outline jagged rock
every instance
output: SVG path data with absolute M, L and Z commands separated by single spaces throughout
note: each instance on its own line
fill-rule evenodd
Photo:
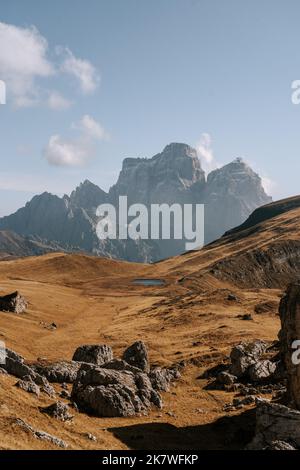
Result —
M 250 367 L 248 372 L 249 374 L 250 379 L 255 382 L 261 382 L 267 379 L 268 379 L 275 373 L 276 369 L 276 363 L 272 362 L 268 360 L 263 360 L 257 362 L 251 366 Z
M 148 409 L 152 403 L 157 406 L 161 406 L 161 402 L 159 394 L 153 390 L 150 380 L 147 375 L 140 371 L 136 374 L 130 371 L 119 371 L 91 365 L 83 364 L 79 373 L 77 379 L 73 386 L 72 395 L 72 399 L 80 408 L 94 413 L 98 416 L 107 417 L 128 416 L 132 416 Z
M 239 378 L 245 375 L 251 365 L 255 364 L 258 360 L 261 355 L 265 352 L 267 346 L 265 342 L 258 340 L 251 343 L 241 343 L 233 348 L 230 355 L 231 363 L 229 370 L 231 374 L 236 376 Z
M 68 405 L 67 405 L 62 402 L 59 401 L 49 406 L 44 408 L 40 408 L 40 411 L 52 417 L 62 421 L 68 421 L 72 419 L 74 417 L 69 413 L 69 409 Z
M 17 291 L 12 293 L 5 296 L 1 296 L 0 299 L 0 310 L 5 311 L 13 312 L 18 314 L 24 312 L 26 309 L 28 305 L 26 299 Z
M 8 374 L 6 370 L 1 367 L 0 368 L 0 375 L 7 375 Z
M 130 371 L 134 373 L 139 373 L 140 371 L 140 369 L 129 364 L 125 361 L 121 359 L 113 359 L 113 360 L 102 365 L 102 367 L 106 369 L 110 369 L 122 371 L 126 371 L 124 370 Z
M 32 434 L 35 438 L 48 441 L 53 444 L 61 448 L 66 448 L 69 446 L 66 442 L 59 438 L 55 436 L 53 436 L 43 431 L 36 430 L 30 425 L 23 420 L 19 418 L 15 419 L 15 424 L 23 429 L 28 432 Z
M 35 384 L 41 387 L 41 391 L 45 392 L 50 396 L 55 396 L 55 391 L 46 378 L 38 373 L 31 367 L 30 367 L 24 363 L 24 358 L 10 349 L 6 348 L 6 356 L 5 363 L 1 366 L 7 373 L 23 380 L 27 381 L 31 379 Z
M 147 349 L 143 341 L 137 341 L 124 351 L 122 359 L 131 365 L 140 369 L 144 372 L 149 373 L 150 371 L 150 366 Z
M 236 376 L 224 371 L 222 372 L 221 372 L 217 375 L 217 379 L 216 379 L 218 383 L 226 385 L 230 385 L 234 384 L 237 380 L 237 378 Z
M 16 386 L 21 389 L 29 393 L 32 393 L 38 396 L 39 396 L 40 392 L 40 387 L 33 381 L 31 376 L 25 376 L 24 378 L 16 383 Z
M 113 352 L 110 346 L 104 345 L 83 345 L 77 348 L 73 356 L 73 361 L 90 363 L 100 365 L 105 364 L 113 359 Z
M 242 398 L 240 398 L 238 397 L 234 398 L 232 403 L 234 407 L 237 407 L 246 405 L 250 404 L 255 403 L 255 398 L 251 395 L 249 395 Z
M 35 364 L 32 368 L 40 374 L 46 377 L 50 382 L 57 383 L 72 383 L 76 380 L 77 374 L 81 366 L 81 363 L 76 361 L 66 362 L 68 361 L 61 361 L 56 363 L 50 364 Z
M 180 378 L 180 372 L 175 368 L 162 368 L 158 367 L 151 370 L 149 376 L 152 386 L 155 390 L 162 391 L 168 391 L 170 386 L 171 382 Z
M 292 349 L 293 342 L 300 339 L 300 283 L 295 283 L 289 285 L 285 293 L 280 302 L 279 309 L 281 324 L 281 330 L 279 334 L 281 353 L 287 376 L 287 390 L 291 406 L 300 409 L 300 377 L 299 370 L 300 366 L 294 358 L 295 349 Z
M 290 450 L 297 450 L 295 447 L 284 441 L 277 440 L 273 441 L 266 447 L 262 450 L 285 450 L 283 451 Z
M 289 443 L 298 448 L 300 447 L 300 412 L 298 411 L 276 403 L 272 403 L 266 400 L 259 399 L 257 400 L 256 421 L 256 427 L 255 436 L 251 443 L 247 447 L 247 449 L 254 450 L 266 449 L 275 441 L 281 441 Z

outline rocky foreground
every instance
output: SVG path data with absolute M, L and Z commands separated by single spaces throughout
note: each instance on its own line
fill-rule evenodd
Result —
M 2 361 L 0 374 L 9 374 L 19 379 L 15 385 L 24 391 L 39 396 L 43 393 L 56 400 L 51 405 L 39 408 L 41 413 L 64 422 L 74 419 L 69 408 L 98 417 L 128 417 L 147 413 L 153 407 L 160 409 L 163 405 L 161 393 L 169 390 L 171 383 L 181 377 L 180 370 L 186 364 L 179 364 L 169 368 L 151 367 L 146 346 L 143 341 L 137 341 L 124 351 L 121 358 L 115 358 L 111 347 L 105 344 L 79 346 L 74 352 L 72 361 L 62 361 L 51 363 L 42 360 L 29 364 L 22 356 L 7 348 L 1 351 Z M 256 449 L 271 450 L 293 450 L 300 449 L 300 384 L 298 370 L 299 361 L 295 363 L 295 342 L 299 338 L 300 328 L 300 283 L 290 285 L 281 300 L 279 308 L 282 327 L 279 333 L 279 341 L 271 343 L 264 341 L 242 342 L 232 348 L 229 363 L 223 363 L 205 371 L 204 375 L 208 380 L 207 389 L 234 392 L 236 396 L 233 401 L 224 406 L 224 411 L 228 412 L 240 409 L 247 405 L 256 404 L 256 429 L 255 436 L 246 448 L 250 450 Z M 63 448 L 67 447 L 67 443 L 42 431 L 36 430 L 28 423 L 18 419 L 17 425 L 39 439 L 48 440 L 53 444 Z M 18 292 L 5 297 L 11 310 L 18 314 L 27 304 L 24 298 Z M 60 384 L 62 389 L 58 397 L 65 401 L 57 400 L 57 393 L 52 384 Z M 263 399 L 262 395 L 272 395 L 271 400 Z M 73 387 L 69 392 L 68 383 Z

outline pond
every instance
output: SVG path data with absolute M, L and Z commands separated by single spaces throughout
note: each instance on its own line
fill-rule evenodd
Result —
M 160 286 L 165 285 L 165 281 L 161 279 L 147 279 L 139 278 L 141 279 L 137 279 L 133 280 L 133 284 L 147 286 Z

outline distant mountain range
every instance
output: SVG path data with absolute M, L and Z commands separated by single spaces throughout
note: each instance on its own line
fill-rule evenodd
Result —
M 28 256 L 53 251 L 82 251 L 96 255 L 141 262 L 151 262 L 182 253 L 185 249 L 185 240 L 99 240 L 96 234 L 96 208 L 101 204 L 106 202 L 117 204 L 119 196 L 128 195 L 128 204 L 143 203 L 148 207 L 153 203 L 181 203 L 205 203 L 205 243 L 210 242 L 232 228 L 243 223 L 256 208 L 271 201 L 271 197 L 266 195 L 259 176 L 242 160 L 238 159 L 208 174 L 207 179 L 202 168 L 195 149 L 185 144 L 171 143 L 163 151 L 150 159 L 142 158 L 125 158 L 117 183 L 107 193 L 87 179 L 68 196 L 59 197 L 46 192 L 33 197 L 28 203 L 13 214 L 0 219 L 0 230 L 3 231 L 0 237 L 0 252 L 8 256 Z

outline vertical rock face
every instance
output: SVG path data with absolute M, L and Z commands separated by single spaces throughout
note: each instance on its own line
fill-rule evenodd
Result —
M 116 200 L 121 195 L 127 195 L 129 204 L 138 203 L 142 203 L 147 205 L 153 203 L 177 203 L 192 202 L 192 195 L 189 191 L 195 183 L 200 190 L 205 184 L 205 174 L 198 159 L 196 150 L 186 144 L 177 143 L 173 143 L 166 146 L 164 150 L 150 159 L 142 158 L 126 158 L 123 162 L 123 166 L 116 184 L 110 189 L 109 196 L 111 200 Z
M 295 363 L 295 356 L 292 354 L 296 351 L 292 347 L 293 342 L 300 339 L 300 283 L 290 284 L 287 289 L 285 294 L 281 300 L 279 308 L 281 323 L 281 329 L 279 336 L 282 356 L 287 373 L 287 386 L 291 407 L 300 410 L 300 364 Z
M 241 220 L 246 220 L 249 215 L 258 207 L 272 201 L 271 197 L 267 196 L 263 188 L 261 179 L 240 157 L 230 163 L 209 173 L 203 197 L 203 201 L 205 205 L 205 238 L 207 242 L 215 239 L 221 236 L 231 227 L 235 227 L 240 224 Z

